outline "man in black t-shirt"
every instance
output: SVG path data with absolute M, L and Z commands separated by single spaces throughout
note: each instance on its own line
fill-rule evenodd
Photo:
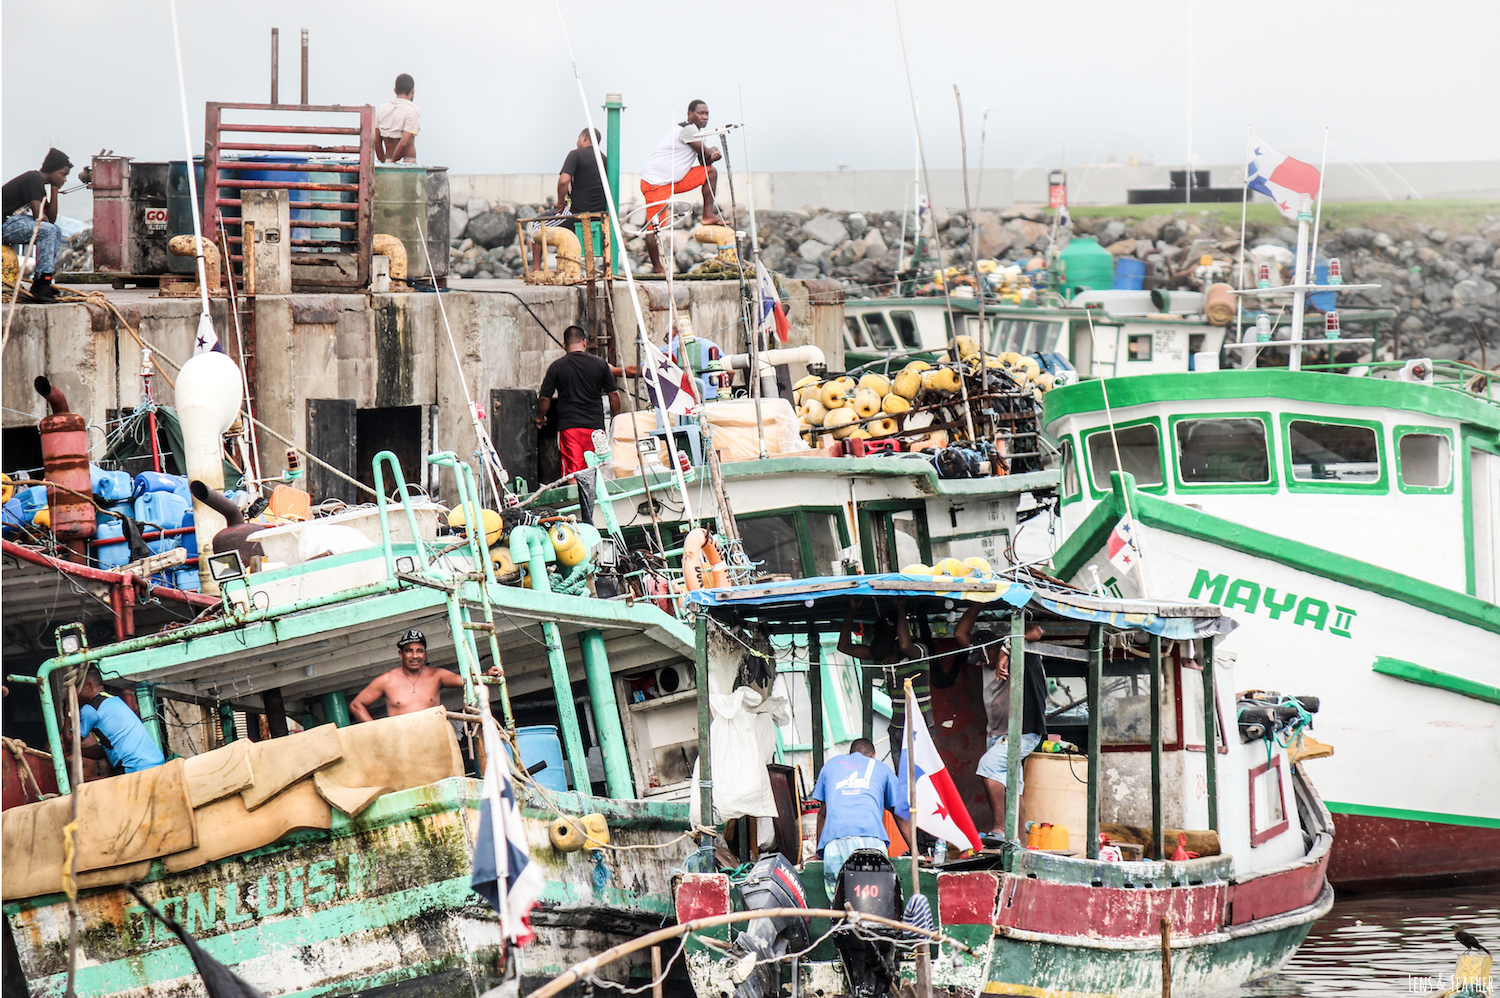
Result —
M 36 267 L 30 290 L 31 298 L 40 303 L 55 302 L 58 297 L 52 282 L 56 260 L 62 241 L 60 232 L 55 224 L 58 211 L 58 197 L 72 167 L 69 157 L 53 147 L 47 154 L 40 170 L 23 173 L 3 185 L 3 231 L 0 236 L 5 244 L 24 246 L 30 242 L 35 231 Z
M 587 352 L 587 333 L 575 324 L 564 331 L 565 354 L 549 366 L 540 388 L 536 424 L 539 429 L 545 427 L 554 394 L 557 400 L 558 439 L 564 477 L 587 468 L 585 453 L 594 451 L 592 432 L 606 428 L 600 399 L 608 395 L 611 415 L 618 415 L 621 410 L 619 391 L 609 365 L 605 360 Z
M 603 179 L 596 163 L 593 142 L 599 139 L 598 129 L 591 132 L 586 128 L 579 134 L 576 145 L 567 155 L 558 176 L 555 217 L 543 223 L 534 223 L 530 235 L 532 239 L 532 270 L 540 270 L 544 265 L 545 247 L 534 236 L 541 225 L 573 225 L 572 215 L 588 212 L 607 212 L 608 207 Z M 600 255 L 602 247 L 595 245 L 595 252 Z M 607 165 L 607 160 L 601 153 L 599 158 Z

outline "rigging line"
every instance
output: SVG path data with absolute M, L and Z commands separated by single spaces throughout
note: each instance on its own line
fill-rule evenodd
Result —
M 193 225 L 197 272 L 202 308 L 199 325 L 206 323 L 212 331 L 209 300 L 209 290 L 206 278 L 203 237 L 198 207 L 200 203 L 195 178 L 195 170 L 188 168 L 187 173 L 190 198 L 190 214 Z M 194 155 L 178 24 L 176 0 L 169 0 L 179 93 L 187 160 L 190 168 L 194 160 Z
M 595 129 L 592 113 L 578 67 L 561 1 L 554 0 L 588 129 L 592 135 Z M 633 310 L 638 324 L 637 335 L 640 343 L 656 348 L 646 338 L 647 328 L 634 275 L 627 253 L 623 269 Z M 673 432 L 664 405 L 658 405 L 659 426 L 668 430 L 665 434 L 673 469 L 678 479 L 679 489 L 685 504 L 687 492 Z M 615 245 L 625 252 L 619 213 L 613 192 L 606 183 L 604 189 L 607 208 L 616 236 Z M 603 154 L 595 143 L 591 145 L 599 177 L 609 176 L 603 160 Z M 696 529 L 698 521 L 692 510 L 688 508 L 688 518 Z M 653 362 L 653 368 L 659 369 L 659 365 Z

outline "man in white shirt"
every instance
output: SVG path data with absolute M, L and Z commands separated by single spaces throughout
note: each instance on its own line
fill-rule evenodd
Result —
M 414 83 L 412 76 L 402 73 L 395 80 L 395 98 L 376 109 L 374 124 L 376 129 L 375 148 L 377 159 L 381 162 L 415 163 L 415 138 L 420 130 L 420 109 L 413 103 Z
M 665 273 L 658 245 L 657 230 L 672 198 L 701 186 L 704 190 L 702 223 L 706 225 L 723 224 L 717 215 L 714 198 L 717 176 L 713 163 L 721 158 L 721 152 L 708 147 L 698 133 L 708 125 L 709 111 L 705 101 L 695 100 L 689 104 L 687 119 L 673 128 L 659 146 L 641 172 L 641 190 L 647 206 L 647 228 L 645 240 L 653 269 L 658 273 Z

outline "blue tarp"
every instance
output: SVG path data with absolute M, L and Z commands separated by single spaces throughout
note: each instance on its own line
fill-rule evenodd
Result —
M 1224 633 L 1234 625 L 1225 616 L 1160 616 L 1160 604 L 1149 601 L 1126 601 L 1113 598 L 1100 599 L 1081 592 L 1067 592 L 1064 602 L 1054 597 L 1064 594 L 1044 588 L 1036 588 L 981 572 L 962 578 L 963 583 L 988 582 L 995 587 L 990 591 L 928 589 L 939 577 L 893 573 L 869 575 L 821 577 L 688 592 L 685 605 L 704 609 L 770 606 L 809 601 L 878 597 L 943 598 L 966 602 L 998 602 L 1021 608 L 1034 600 L 1038 607 L 1067 618 L 1101 624 L 1119 630 L 1137 630 L 1174 640 L 1187 640 L 1209 633 Z

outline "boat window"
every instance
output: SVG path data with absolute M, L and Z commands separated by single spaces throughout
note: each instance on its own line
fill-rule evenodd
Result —
M 1150 679 L 1148 658 L 1129 662 L 1119 661 L 1106 663 L 1101 706 L 1101 739 L 1103 744 L 1139 746 L 1144 749 L 1150 747 Z M 1164 746 L 1177 743 L 1176 685 L 1178 670 L 1164 667 L 1161 688 L 1161 735 Z
M 1060 353 L 1064 352 L 1063 340 L 1066 328 L 1065 324 L 1060 322 L 1046 323 L 1046 329 L 1039 348 L 1041 352 L 1052 353 Z
M 861 517 L 862 549 L 866 572 L 894 572 L 914 563 L 928 563 L 929 539 L 926 529 L 925 509 L 871 509 L 867 507 Z
M 739 525 L 746 555 L 753 561 L 759 563 L 759 571 L 775 575 L 783 575 L 793 578 L 802 577 L 800 551 L 794 513 L 775 516 L 763 516 L 750 519 L 740 518 Z
M 1128 337 L 1128 360 L 1134 362 L 1150 361 L 1152 358 L 1153 334 L 1136 334 Z
M 846 347 L 860 347 L 870 345 L 858 318 L 852 316 L 845 316 L 846 334 Z
M 1066 499 L 1076 496 L 1080 491 L 1072 437 L 1062 439 L 1060 450 L 1062 497 Z
M 1011 320 L 1001 319 L 992 319 L 991 324 L 991 330 L 988 345 L 989 353 L 1001 353 L 1009 349 L 1006 338 L 1011 326 Z
M 1185 419 L 1175 425 L 1179 481 L 1189 484 L 1228 483 L 1266 483 L 1270 481 L 1269 456 L 1265 423 L 1254 417 Z
M 1400 482 L 1403 487 L 1434 488 L 1446 488 L 1451 480 L 1451 449 L 1449 437 L 1444 434 L 1410 432 L 1400 436 L 1398 446 L 1398 455 Z
M 880 349 L 896 349 L 898 345 L 883 313 L 868 313 L 863 317 L 873 346 Z
M 1278 756 L 1270 762 L 1257 767 L 1250 773 L 1250 826 L 1252 846 L 1258 846 L 1286 830 L 1289 826 Z
M 1113 435 L 1118 441 L 1118 448 L 1123 469 L 1135 477 L 1137 485 L 1142 487 L 1162 485 L 1160 441 L 1156 423 L 1143 423 L 1118 429 Z M 1115 457 L 1115 444 L 1108 429 L 1091 433 L 1088 438 L 1088 453 L 1093 486 L 1097 491 L 1107 491 L 1111 488 L 1110 473 L 1119 469 Z
M 921 345 L 914 313 L 909 311 L 893 311 L 890 316 L 902 344 L 909 349 L 919 349 Z
M 1288 432 L 1293 478 L 1299 481 L 1315 481 L 1361 483 L 1374 483 L 1380 479 L 1379 446 L 1375 430 L 1368 426 L 1338 423 L 1326 423 L 1307 420 L 1291 420 Z

